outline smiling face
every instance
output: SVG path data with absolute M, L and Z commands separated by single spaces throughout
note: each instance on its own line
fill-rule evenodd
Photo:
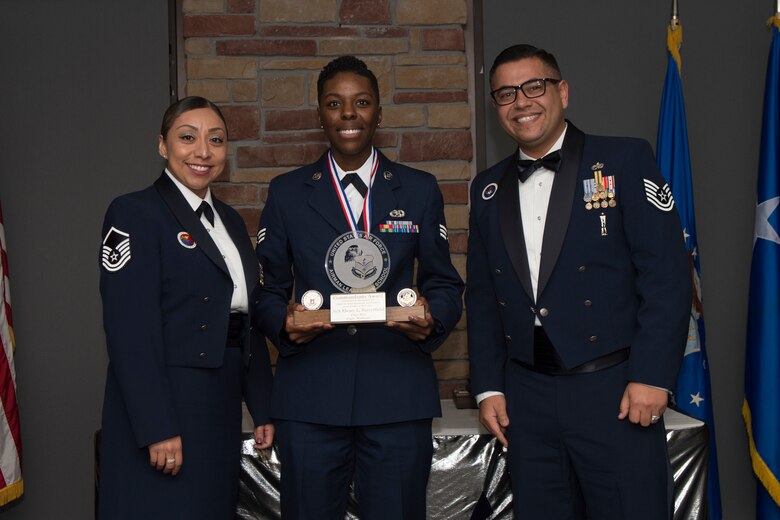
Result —
M 201 198 L 205 196 L 209 184 L 224 170 L 227 148 L 227 133 L 224 123 L 217 113 L 209 108 L 199 108 L 182 113 L 174 120 L 165 136 L 159 135 L 159 154 L 167 160 L 167 167 L 176 179 Z
M 568 105 L 568 83 L 563 79 L 556 86 L 548 82 L 544 96 L 529 99 L 519 91 L 515 102 L 508 105 L 499 106 L 494 103 L 500 125 L 518 144 L 522 151 L 534 158 L 541 157 L 559 138 L 565 127 L 564 110 Z M 531 79 L 548 77 L 559 78 L 558 73 L 545 66 L 544 62 L 538 58 L 533 57 L 505 63 L 497 67 L 491 80 L 491 91 L 504 86 L 517 86 Z
M 353 171 L 359 168 L 370 156 L 373 136 L 381 120 L 381 108 L 368 78 L 352 72 L 340 72 L 325 81 L 319 103 L 318 112 L 323 129 L 331 145 L 331 150 L 338 165 L 346 171 Z

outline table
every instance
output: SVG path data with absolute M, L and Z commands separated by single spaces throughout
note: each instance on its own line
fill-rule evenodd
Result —
M 443 417 L 433 419 L 433 434 L 434 454 L 428 486 L 428 520 L 510 520 L 512 499 L 504 455 L 501 449 L 496 449 L 495 439 L 478 423 L 478 411 L 474 409 L 457 409 L 449 399 L 442 402 Z M 669 409 L 664 416 L 668 446 L 675 487 L 675 520 L 707 519 L 706 490 L 708 455 L 708 431 L 704 423 Z M 236 517 L 243 520 L 270 519 L 281 519 L 279 507 L 279 479 L 280 465 L 277 449 L 258 451 L 254 449 L 251 434 L 245 433 L 242 445 L 240 487 Z M 346 519 L 358 519 L 354 495 L 351 489 Z M 245 410 L 243 431 L 252 432 L 251 420 Z

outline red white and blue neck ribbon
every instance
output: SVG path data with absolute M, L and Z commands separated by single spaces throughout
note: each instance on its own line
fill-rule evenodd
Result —
M 328 162 L 332 180 L 344 214 L 346 219 L 349 224 L 352 231 L 357 237 L 358 227 L 358 223 L 353 213 L 345 192 L 345 188 L 342 187 L 338 177 L 337 168 L 332 152 L 328 153 Z M 363 203 L 362 220 L 366 233 L 370 233 L 371 227 L 370 217 L 371 209 L 370 196 L 375 175 L 378 168 L 378 156 L 376 151 L 373 147 L 371 159 L 372 163 L 370 176 L 366 194 Z

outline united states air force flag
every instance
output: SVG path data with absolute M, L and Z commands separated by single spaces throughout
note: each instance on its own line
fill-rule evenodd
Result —
M 780 234 L 780 216 L 777 211 L 780 198 L 780 64 L 780 17 L 773 18 L 772 37 L 766 76 L 760 150 L 753 252 L 751 270 L 745 372 L 745 398 L 742 411 L 748 433 L 750 453 L 753 470 L 759 481 L 757 488 L 756 520 L 780 519 L 780 485 L 777 480 L 780 475 Z
M 706 422 L 709 430 L 710 442 L 708 477 L 708 510 L 710 520 L 720 520 L 722 516 L 715 435 L 708 360 L 705 348 L 705 333 L 701 300 L 700 267 L 696 234 L 691 173 L 686 120 L 680 73 L 681 59 L 679 49 L 682 39 L 682 26 L 670 25 L 667 38 L 668 62 L 660 110 L 657 146 L 657 161 L 658 167 L 671 188 L 683 229 L 686 246 L 689 252 L 694 288 L 690 317 L 688 339 L 684 357 L 674 394 L 675 398 L 675 407 L 684 413 Z

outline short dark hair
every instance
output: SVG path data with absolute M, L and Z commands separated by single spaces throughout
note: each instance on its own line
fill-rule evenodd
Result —
M 227 123 L 223 115 L 217 105 L 205 98 L 198 96 L 189 96 L 175 102 L 168 107 L 165 112 L 162 120 L 160 134 L 165 138 L 173 123 L 179 116 L 188 111 L 205 108 L 209 108 L 215 112 L 220 118 L 225 126 L 226 133 L 227 131 Z
M 561 72 L 556 59 L 552 54 L 543 49 L 527 44 L 516 44 L 501 51 L 495 59 L 489 73 L 489 80 L 492 81 L 496 70 L 500 65 L 529 58 L 538 58 L 548 67 L 557 73 L 559 80 L 561 77 Z
M 368 78 L 370 82 L 372 90 L 378 102 L 380 98 L 378 82 L 376 77 L 363 61 L 351 55 L 337 57 L 322 68 L 317 81 L 317 88 L 318 102 L 322 97 L 325 82 L 337 74 L 343 72 L 350 72 Z

